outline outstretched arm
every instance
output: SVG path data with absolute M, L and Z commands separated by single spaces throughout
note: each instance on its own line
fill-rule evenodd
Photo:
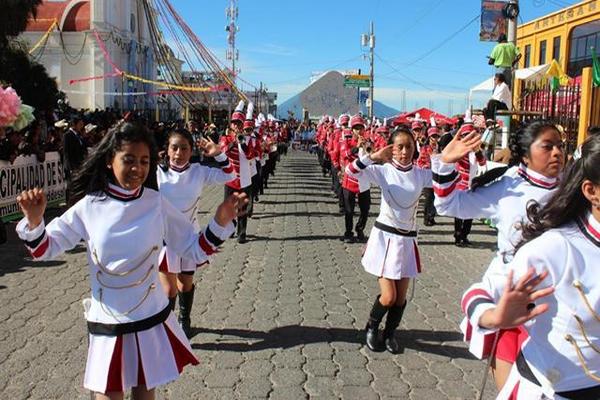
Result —
M 218 207 L 214 217 L 200 233 L 196 232 L 193 226 L 180 211 L 175 208 L 168 200 L 162 198 L 162 204 L 165 232 L 165 242 L 179 256 L 193 260 L 198 265 L 206 263 L 212 255 L 216 253 L 224 241 L 231 236 L 235 228 L 233 221 L 248 202 L 247 195 L 243 194 L 232 194 Z
M 21 208 L 25 217 L 18 224 L 16 230 L 18 235 L 23 241 L 34 259 L 39 260 L 52 259 L 66 251 L 74 248 L 85 235 L 85 228 L 76 211 L 76 206 L 72 207 L 61 216 L 53 220 L 46 229 L 43 218 L 47 202 L 46 195 L 42 189 L 36 188 L 21 193 L 16 199 Z

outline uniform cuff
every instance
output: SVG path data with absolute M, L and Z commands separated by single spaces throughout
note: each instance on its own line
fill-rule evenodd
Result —
M 479 325 L 479 321 L 484 312 L 488 310 L 493 309 L 497 306 L 495 303 L 484 303 L 478 305 L 472 313 L 471 317 L 469 319 L 474 331 L 478 332 L 479 334 L 486 335 L 498 331 L 498 329 L 491 329 L 482 327 Z
M 228 160 L 228 159 L 227 155 L 223 152 L 222 152 L 215 156 L 215 160 L 218 162 L 223 162 Z
M 375 163 L 373 161 L 368 154 L 364 156 L 359 158 L 360 162 L 366 167 Z
M 208 226 L 211 232 L 221 240 L 225 240 L 229 238 L 233 234 L 235 229 L 235 225 L 231 221 L 224 227 L 218 224 L 214 218 L 210 222 Z
M 441 156 L 442 155 L 438 154 L 431 157 L 432 166 L 432 170 L 437 173 L 441 175 L 446 175 L 450 174 L 455 171 L 456 168 L 454 163 L 446 163 L 441 160 Z
M 30 228 L 29 230 L 28 221 L 25 217 L 19 221 L 16 227 L 16 231 L 20 239 L 27 242 L 33 242 L 40 238 L 44 234 L 45 230 L 45 224 L 43 220 L 37 227 L 32 230 Z

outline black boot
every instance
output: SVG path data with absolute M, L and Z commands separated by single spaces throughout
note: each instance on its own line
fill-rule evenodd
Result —
M 384 350 L 382 342 L 379 336 L 379 326 L 383 318 L 388 311 L 388 307 L 383 306 L 379 301 L 380 296 L 377 296 L 372 308 L 366 327 L 366 344 L 368 348 L 372 351 L 376 352 L 380 352 Z
M 178 297 L 170 297 L 168 298 L 169 302 L 169 308 L 172 310 L 170 311 L 175 311 L 175 306 L 177 298 Z
M 195 286 L 193 286 L 191 290 L 187 292 L 181 292 L 178 294 L 179 302 L 179 314 L 178 321 L 182 329 L 188 338 L 192 337 L 191 336 L 191 319 L 190 317 L 193 304 Z
M 357 241 L 361 243 L 365 243 L 367 240 L 366 236 L 364 235 L 364 231 L 362 230 L 357 230 Z
M 400 351 L 400 346 L 395 337 L 395 332 L 399 325 L 402 319 L 405 308 L 406 308 L 407 302 L 405 302 L 404 305 L 400 306 L 395 305 L 389 309 L 386 321 L 386 325 L 383 332 L 383 336 L 386 350 L 393 354 L 398 354 Z

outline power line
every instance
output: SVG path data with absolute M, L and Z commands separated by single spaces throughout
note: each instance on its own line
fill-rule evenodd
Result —
M 436 91 L 432 89 L 408 76 L 392 65 L 376 53 L 376 57 L 385 64 L 389 66 L 393 71 L 392 73 L 385 75 L 384 75 L 379 78 L 384 78 L 384 77 L 392 75 L 396 73 L 403 77 L 407 80 L 419 86 L 420 86 L 429 91 Z
M 407 33 L 411 32 L 414 28 L 418 26 L 420 22 L 438 7 L 445 1 L 443 0 L 439 0 L 439 1 L 430 7 L 414 21 L 411 25 L 398 35 L 395 39 L 399 39 L 398 38 L 403 36 Z
M 441 41 L 438 45 L 434 46 L 433 48 L 411 62 L 404 66 L 411 66 L 422 60 L 426 58 L 434 52 L 442 47 L 455 37 L 464 31 L 471 25 L 480 18 L 481 14 L 479 14 L 458 30 L 445 39 Z

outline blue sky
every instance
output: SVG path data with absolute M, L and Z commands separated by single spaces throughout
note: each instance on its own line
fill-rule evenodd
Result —
M 405 90 L 407 109 L 432 105 L 441 113 L 464 111 L 467 89 L 488 78 L 493 72 L 486 59 L 494 44 L 479 41 L 479 20 L 448 41 L 443 41 L 480 14 L 481 1 L 477 0 L 319 0 L 284 1 L 280 0 L 239 0 L 239 23 L 238 46 L 240 53 L 241 78 L 257 86 L 261 81 L 271 90 L 279 93 L 279 104 L 308 86 L 311 73 L 333 69 L 359 69 L 368 72 L 368 61 L 361 56 L 367 53 L 360 47 L 360 34 L 369 30 L 369 21 L 374 20 L 377 39 L 375 72 L 375 99 L 400 110 L 402 103 L 402 94 Z M 230 0 L 171 0 L 173 4 L 204 43 L 220 58 L 224 61 L 227 42 L 225 9 Z M 526 22 L 577 2 L 572 0 L 521 0 L 521 20 Z M 443 42 L 440 48 L 418 62 L 413 62 Z M 248 85 L 240 83 L 246 89 L 252 89 Z

